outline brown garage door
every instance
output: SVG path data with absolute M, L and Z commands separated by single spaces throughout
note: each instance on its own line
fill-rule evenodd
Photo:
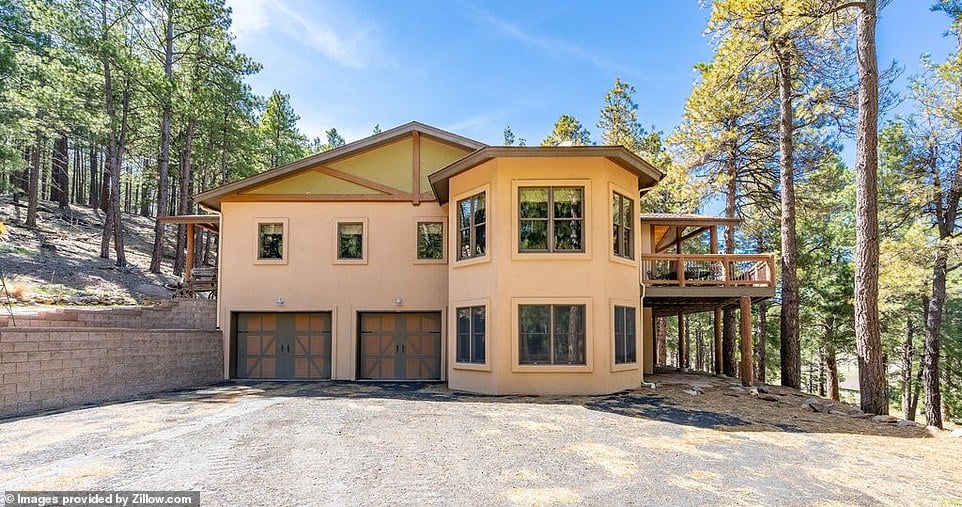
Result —
M 236 347 L 235 377 L 254 379 L 331 379 L 331 314 L 327 312 L 314 313 L 237 313 L 235 324 Z
M 359 367 L 358 378 L 376 380 L 439 380 L 441 375 L 441 312 L 429 313 L 361 313 L 359 320 Z

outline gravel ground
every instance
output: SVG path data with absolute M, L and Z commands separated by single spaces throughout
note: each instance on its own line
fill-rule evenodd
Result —
M 330 382 L 227 385 L 34 417 L 0 421 L 0 490 L 201 490 L 201 505 L 542 505 L 565 504 L 614 505 L 873 505 L 962 504 L 959 439 L 781 431 L 731 414 L 687 407 L 684 399 L 645 389 L 603 398 L 478 397 L 454 393 L 439 384 L 375 384 Z

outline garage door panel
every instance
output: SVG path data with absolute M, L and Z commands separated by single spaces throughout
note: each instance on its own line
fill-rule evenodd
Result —
M 427 313 L 402 313 L 361 313 L 359 320 L 359 340 L 358 377 L 362 379 L 381 380 L 440 380 L 441 332 L 441 318 L 439 312 Z
M 237 377 L 242 378 L 275 379 L 322 379 L 331 377 L 331 313 L 237 313 L 236 318 L 236 353 Z

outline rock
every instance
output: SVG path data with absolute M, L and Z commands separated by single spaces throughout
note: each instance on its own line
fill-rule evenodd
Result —
M 884 423 L 889 424 L 898 422 L 898 418 L 890 415 L 876 415 L 871 418 L 872 422 Z
M 731 386 L 729 390 L 735 393 L 745 393 L 746 391 L 747 390 L 740 386 Z M 731 393 L 727 393 L 725 394 L 729 394 Z
M 161 285 L 149 284 L 140 284 L 134 288 L 134 291 L 145 296 L 160 297 L 170 297 L 170 291 Z
M 830 409 L 828 412 L 829 414 L 841 416 L 849 416 L 848 412 L 843 411 L 835 409 Z
M 689 389 L 682 391 L 686 394 L 688 394 L 692 396 L 696 396 L 700 394 L 701 393 L 693 389 Z
M 779 397 L 776 396 L 768 393 L 758 393 L 757 397 L 761 400 L 768 401 L 778 401 Z
M 904 419 L 897 421 L 897 426 L 900 427 L 915 427 L 919 425 L 914 421 Z
M 764 385 L 760 385 L 755 388 L 756 389 L 758 393 L 768 393 L 770 392 L 770 388 L 768 386 Z
M 949 435 L 950 438 L 962 438 L 962 429 L 957 429 L 952 431 Z
M 825 406 L 816 398 L 808 398 L 802 402 L 801 406 L 810 410 L 814 412 L 825 412 Z
M 834 410 L 835 406 L 833 403 L 820 403 L 815 407 L 817 412 L 826 413 L 830 413 L 833 408 Z

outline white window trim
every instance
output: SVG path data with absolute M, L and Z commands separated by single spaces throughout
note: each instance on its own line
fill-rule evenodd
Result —
M 369 248 L 370 242 L 369 238 L 370 234 L 368 219 L 359 217 L 338 217 L 333 220 L 333 238 L 332 243 L 333 247 L 332 256 L 332 264 L 339 265 L 363 265 L 367 264 L 370 256 L 370 250 Z M 338 258 L 339 242 L 339 224 L 344 223 L 362 223 L 362 259 L 342 259 Z
M 641 245 L 639 240 L 640 236 L 640 223 L 639 200 L 631 194 L 633 193 L 614 183 L 609 182 L 608 187 L 608 209 L 607 213 L 608 217 L 607 241 L 608 245 L 608 256 L 610 261 L 633 267 L 640 270 L 639 254 Z M 633 212 L 633 236 L 632 241 L 633 255 L 634 259 L 631 259 L 615 255 L 613 246 L 611 243 L 611 232 L 614 222 L 614 217 L 612 208 L 614 203 L 614 193 L 620 194 L 632 202 Z
M 592 233 L 591 180 L 587 179 L 516 179 L 512 181 L 511 222 L 511 233 L 512 237 L 511 252 L 512 260 L 590 260 L 592 256 Z M 584 213 L 582 224 L 582 238 L 584 249 L 580 252 L 520 252 L 520 225 L 520 202 L 519 189 L 524 187 L 583 187 Z
M 643 362 L 642 336 L 643 334 L 641 327 L 641 313 L 643 310 L 637 302 L 627 299 L 617 299 L 613 298 L 609 300 L 609 345 L 610 371 L 614 372 L 634 370 L 639 370 Z M 630 307 L 635 309 L 635 347 L 636 355 L 635 362 L 629 363 L 616 363 L 615 324 L 615 306 Z
M 492 212 L 491 185 L 485 184 L 460 193 L 450 200 L 449 213 L 449 222 L 455 230 L 451 236 L 449 255 L 453 265 L 456 268 L 491 262 L 492 256 L 492 235 L 494 217 Z M 463 259 L 458 259 L 458 245 L 460 230 L 458 220 L 457 202 L 481 193 L 485 194 L 486 236 L 485 255 Z
M 420 216 L 412 218 L 413 241 L 411 249 L 412 253 L 412 264 L 447 264 L 448 260 L 448 249 L 447 247 L 449 234 L 448 232 L 447 217 L 443 216 Z M 422 259 L 418 258 L 418 223 L 441 223 L 442 227 L 442 259 Z
M 286 265 L 289 261 L 289 246 L 291 238 L 290 236 L 289 219 L 285 217 L 255 217 L 253 220 L 253 264 L 258 265 Z M 259 259 L 259 229 L 261 224 L 274 224 L 277 223 L 282 224 L 282 257 L 279 259 Z
M 593 373 L 593 355 L 595 332 L 591 297 L 522 297 L 511 299 L 511 326 L 512 372 L 517 373 L 543 372 L 560 373 Z M 519 305 L 585 305 L 585 365 L 528 365 L 520 363 L 520 328 Z
M 475 299 L 473 300 L 464 300 L 451 303 L 450 323 L 448 328 L 451 330 L 452 344 L 450 348 L 450 363 L 453 369 L 460 370 L 467 370 L 491 372 L 491 328 L 492 322 L 491 305 L 489 299 Z M 457 361 L 457 309 L 467 307 L 475 307 L 482 306 L 485 308 L 485 363 L 463 363 Z

